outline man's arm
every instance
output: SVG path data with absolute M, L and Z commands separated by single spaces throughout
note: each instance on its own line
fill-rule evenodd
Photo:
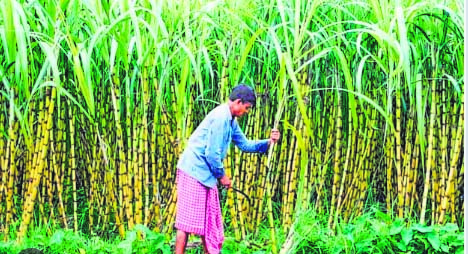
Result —
M 224 174 L 224 169 L 221 156 L 223 144 L 225 138 L 225 130 L 224 121 L 213 120 L 207 133 L 206 140 L 206 145 L 205 152 L 206 160 L 210 170 L 215 178 L 221 178 Z
M 270 138 L 261 140 L 248 140 L 236 122 L 233 127 L 233 134 L 232 138 L 234 143 L 244 152 L 256 152 L 265 153 L 268 149 L 269 145 L 278 141 L 280 137 L 280 133 L 277 129 L 273 129 L 270 134 Z

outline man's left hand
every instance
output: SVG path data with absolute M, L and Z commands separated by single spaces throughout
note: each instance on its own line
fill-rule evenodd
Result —
M 269 144 L 276 143 L 278 142 L 276 141 L 278 141 L 280 137 L 280 133 L 278 129 L 272 129 L 270 135 Z

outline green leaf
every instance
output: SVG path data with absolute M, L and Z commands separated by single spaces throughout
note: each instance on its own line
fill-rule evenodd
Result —
M 447 223 L 447 224 L 441 227 L 441 231 L 447 231 L 449 232 L 454 231 L 458 231 L 459 229 L 458 225 L 453 223 Z
M 407 229 L 409 228 L 406 228 L 402 229 L 401 233 L 402 239 L 407 247 L 407 245 L 408 245 L 413 238 L 413 230 L 411 228 Z
M 390 235 L 392 235 L 399 234 L 405 226 L 403 220 L 395 220 L 392 224 L 390 228 L 389 236 Z
M 132 245 L 133 243 L 136 239 L 136 232 L 132 231 L 130 232 L 128 232 L 126 236 L 126 239 L 120 243 L 119 244 L 117 247 L 118 249 L 122 249 L 123 251 L 123 253 L 132 253 Z
M 407 247 L 403 242 L 399 241 L 395 243 L 398 248 L 402 251 L 406 251 L 407 249 Z
M 449 253 L 449 246 L 444 244 L 441 244 L 441 250 L 446 253 Z
M 416 230 L 422 233 L 426 233 L 433 232 L 433 228 L 431 227 L 419 224 L 414 224 L 410 227 L 413 228 L 415 230 Z
M 379 210 L 375 210 L 375 214 L 376 218 L 383 220 L 385 222 L 390 222 L 392 221 L 391 217 L 387 214 Z
M 463 254 L 464 252 L 464 247 L 463 246 L 457 249 L 455 254 Z
M 61 230 L 59 230 L 54 233 L 50 239 L 50 245 L 57 244 L 61 244 L 63 241 L 64 235 L 65 235 L 63 231 Z
M 430 243 L 435 250 L 439 251 L 440 249 L 441 243 L 438 234 L 435 232 L 430 232 L 427 234 L 427 238 Z

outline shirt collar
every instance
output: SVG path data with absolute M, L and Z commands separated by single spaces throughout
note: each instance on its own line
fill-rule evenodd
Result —
M 234 120 L 234 119 L 231 112 L 229 108 L 229 104 L 228 103 L 224 103 L 223 106 L 227 115 L 228 115 L 228 119 L 231 121 Z

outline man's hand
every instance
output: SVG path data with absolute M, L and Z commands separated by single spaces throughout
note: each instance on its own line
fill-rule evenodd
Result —
M 269 144 L 275 143 L 279 140 L 280 136 L 280 133 L 278 129 L 272 129 L 270 135 Z
M 222 185 L 227 188 L 229 189 L 231 186 L 231 182 L 230 178 L 226 175 L 222 176 L 224 177 L 219 178 L 219 180 L 221 184 Z

